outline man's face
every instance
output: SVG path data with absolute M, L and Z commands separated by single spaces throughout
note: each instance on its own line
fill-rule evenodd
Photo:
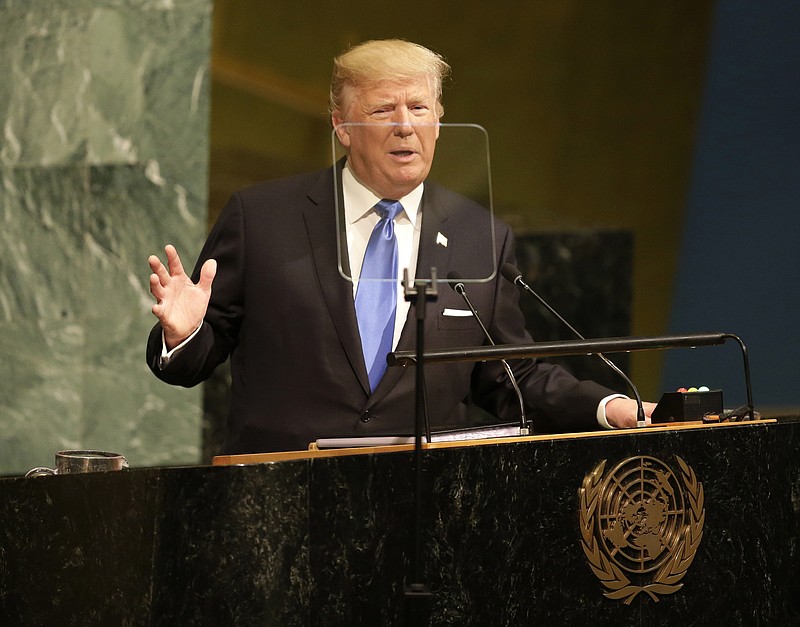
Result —
M 350 90 L 345 99 L 345 111 L 333 113 L 332 120 L 335 127 L 347 122 L 355 124 L 337 128 L 337 135 L 348 154 L 348 164 L 356 178 L 377 195 L 383 198 L 400 199 L 425 180 L 430 170 L 439 133 L 437 103 L 432 81 L 425 77 L 400 81 L 382 80 L 365 87 Z

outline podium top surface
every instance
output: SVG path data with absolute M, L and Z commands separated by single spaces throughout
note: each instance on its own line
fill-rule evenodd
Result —
M 627 436 L 668 431 L 680 431 L 696 429 L 714 429 L 747 425 L 752 426 L 775 423 L 777 419 L 763 419 L 754 421 L 743 421 L 716 423 L 704 423 L 699 421 L 675 423 L 664 425 L 649 425 L 643 428 L 619 429 L 558 434 L 547 434 L 427 443 L 423 441 L 422 450 L 431 450 L 509 444 L 519 444 L 532 442 L 605 437 Z M 229 466 L 279 462 L 284 461 L 345 456 L 405 452 L 414 450 L 414 444 L 404 444 L 385 446 L 369 446 L 346 448 L 319 449 L 313 443 L 305 450 L 215 456 L 212 461 L 213 466 Z

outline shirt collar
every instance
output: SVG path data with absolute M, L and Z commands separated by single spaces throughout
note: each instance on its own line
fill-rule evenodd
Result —
M 342 174 L 342 181 L 344 200 L 344 212 L 348 224 L 353 224 L 370 214 L 375 206 L 381 199 L 356 179 L 346 162 Z M 403 206 L 404 212 L 399 213 L 398 218 L 404 214 L 410 223 L 417 229 L 417 220 L 425 183 L 421 183 L 408 194 L 399 200 Z

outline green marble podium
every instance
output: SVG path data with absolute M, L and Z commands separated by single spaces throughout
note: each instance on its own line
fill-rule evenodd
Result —
M 424 451 L 422 561 L 425 581 L 432 593 L 430 625 L 681 625 L 797 625 L 800 614 L 800 417 L 777 420 L 714 426 L 678 426 L 437 446 Z M 393 452 L 303 452 L 217 459 L 218 466 L 141 469 L 89 475 L 0 479 L 0 624 L 239 625 L 402 625 L 413 527 L 412 451 L 400 449 Z M 637 499 L 635 473 L 650 472 L 648 495 L 639 511 L 615 513 L 614 505 Z M 674 556 L 652 571 L 637 573 L 613 565 L 671 552 Z

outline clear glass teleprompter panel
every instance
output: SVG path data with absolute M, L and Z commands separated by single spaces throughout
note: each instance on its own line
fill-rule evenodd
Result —
M 457 272 L 460 281 L 467 283 L 485 282 L 493 279 L 497 272 L 497 261 L 488 135 L 483 127 L 471 124 L 410 124 L 414 134 L 427 134 L 429 139 L 438 132 L 429 174 L 425 180 L 418 221 L 420 241 L 418 258 L 415 251 L 408 269 L 410 278 L 430 282 L 431 264 L 436 267 L 437 283 L 448 282 L 448 272 Z M 334 129 L 331 136 L 336 208 L 339 273 L 348 280 L 354 280 L 348 255 L 346 224 L 348 219 L 342 189 L 347 151 L 339 140 L 337 133 L 345 132 L 355 141 L 369 139 L 371 147 L 376 145 L 375 152 L 370 152 L 370 167 L 383 168 L 387 176 L 403 176 L 405 167 L 410 174 L 426 158 L 421 155 L 403 155 L 406 159 L 397 159 L 388 153 L 404 143 L 392 139 L 399 125 L 395 123 L 346 123 Z M 405 264 L 401 261 L 399 272 L 401 280 Z M 457 268 L 451 260 L 459 260 Z

